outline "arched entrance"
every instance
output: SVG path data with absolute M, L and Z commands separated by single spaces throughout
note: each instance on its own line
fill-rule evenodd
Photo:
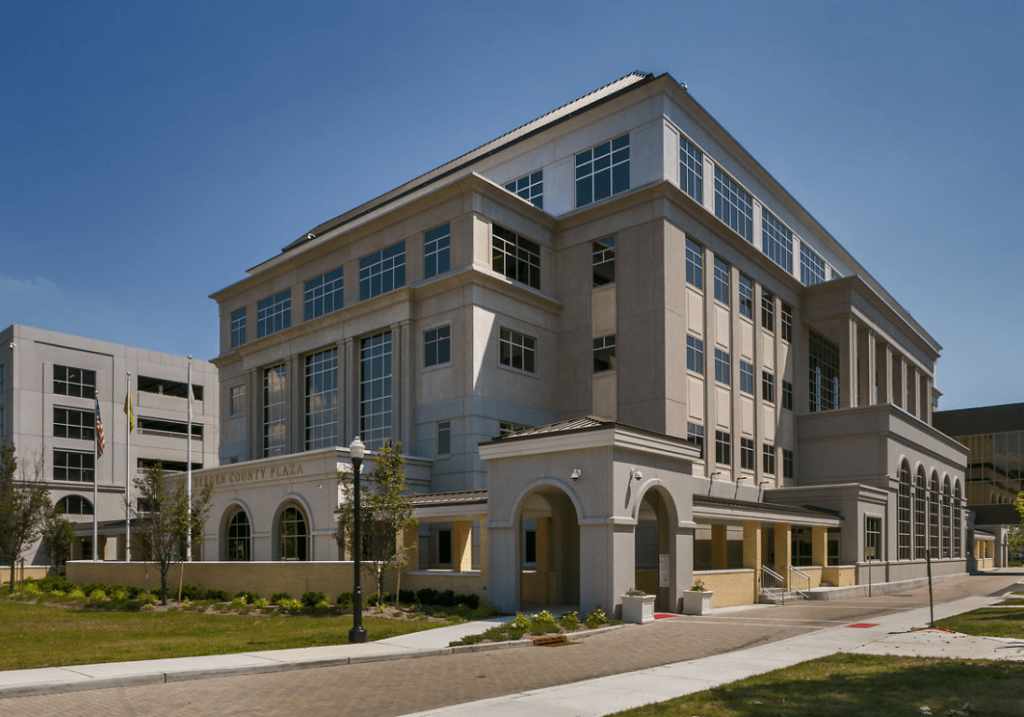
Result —
M 571 499 L 560 489 L 554 486 L 542 486 L 526 496 L 522 502 L 517 521 L 518 542 L 516 553 L 519 570 L 519 609 L 530 610 L 551 607 L 576 609 L 580 602 L 580 532 L 577 511 Z
M 656 488 L 647 491 L 641 500 L 637 515 L 634 552 L 635 558 L 635 587 L 657 596 L 656 609 L 663 611 L 674 611 L 671 588 L 675 562 L 672 558 L 672 535 L 670 529 L 671 522 L 669 507 L 665 498 Z M 661 573 L 663 563 L 668 572 L 667 579 L 668 585 L 662 586 Z

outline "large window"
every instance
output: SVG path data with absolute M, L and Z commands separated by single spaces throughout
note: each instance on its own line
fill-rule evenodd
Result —
M 793 450 L 782 448 L 783 472 L 783 479 L 790 479 L 794 478 L 795 473 L 794 454 Z
M 235 348 L 246 343 L 246 309 L 242 308 L 231 313 L 231 347 Z
M 263 457 L 282 455 L 285 451 L 286 426 L 285 411 L 285 398 L 286 368 L 283 364 L 264 369 L 263 376 Z
M 298 508 L 289 506 L 283 510 L 279 523 L 279 559 L 284 560 L 308 560 L 309 529 L 305 516 Z
M 775 377 L 773 373 L 764 369 L 762 372 L 762 399 L 767 402 L 771 403 L 775 403 Z
M 444 326 L 424 332 L 424 368 L 449 363 L 451 359 L 450 334 L 450 326 Z
M 575 161 L 576 207 L 582 207 L 591 203 L 628 190 L 630 186 L 630 177 L 629 162 L 630 158 L 629 135 L 626 134 L 577 154 Z
M 929 550 L 931 558 L 935 559 L 939 559 L 939 511 L 940 495 L 939 480 L 937 474 L 933 473 L 930 484 L 929 501 Z
M 750 395 L 754 395 L 754 379 L 753 364 L 740 359 L 740 391 Z
M 450 268 L 450 225 L 446 224 L 426 232 L 424 236 L 424 277 L 428 278 L 448 272 Z
M 451 451 L 451 421 L 442 421 L 437 424 L 437 455 L 450 455 Z
M 817 412 L 837 409 L 839 405 L 839 351 L 838 346 L 812 330 L 810 334 L 809 351 L 810 411 Z
M 57 365 L 53 366 L 53 394 L 94 399 L 96 392 L 96 376 L 95 371 Z
M 365 300 L 394 290 L 405 286 L 405 242 L 400 242 L 387 248 L 364 257 L 360 261 L 360 301 Z
M 704 426 L 700 424 L 688 423 L 687 426 L 687 440 L 698 447 L 700 451 L 700 457 L 704 458 Z
M 93 483 L 95 479 L 95 465 L 93 452 L 79 452 L 60 450 L 53 450 L 53 480 Z
M 761 312 L 762 328 L 770 332 L 774 332 L 774 320 L 775 312 L 773 295 L 769 292 L 762 289 L 761 296 Z
M 691 335 L 687 335 L 687 369 L 703 375 L 704 369 L 704 357 L 703 340 Z
M 291 290 L 286 290 L 274 296 L 266 298 L 258 303 L 257 326 L 258 337 L 262 338 L 290 327 L 291 319 Z
M 753 236 L 752 197 L 741 186 L 716 166 L 715 171 L 715 215 L 749 242 Z
M 334 446 L 338 444 L 338 348 L 333 348 L 325 351 L 308 355 L 305 362 L 305 449 L 309 450 Z
M 776 471 L 776 446 L 767 443 L 763 445 L 763 473 L 770 475 L 774 475 Z
M 899 488 L 897 508 L 897 537 L 898 559 L 908 561 L 911 557 L 911 513 L 912 509 L 911 484 L 911 477 L 909 465 L 904 461 L 901 465 L 899 472 Z
M 953 497 L 952 524 L 953 552 L 952 557 L 957 558 L 962 557 L 961 547 L 962 539 L 962 513 L 961 502 L 962 498 L 960 485 L 958 481 L 955 485 L 955 489 Z
M 805 243 L 801 243 L 801 282 L 808 287 L 825 281 L 825 263 L 823 258 L 819 255 Z
M 942 497 L 942 518 L 945 528 L 942 532 L 942 558 L 951 558 L 951 530 L 952 518 L 951 491 L 949 477 L 944 478 L 944 485 Z
M 245 385 L 238 385 L 230 388 L 229 393 L 229 415 L 233 417 L 245 414 L 245 403 L 246 389 Z
M 390 332 L 384 332 L 361 340 L 360 353 L 360 429 L 363 440 L 369 450 L 377 449 L 392 438 L 392 336 Z
M 540 273 L 540 248 L 538 244 L 497 225 L 492 225 L 492 268 L 495 272 L 536 289 L 540 289 L 541 282 Z
M 725 305 L 729 305 L 730 286 L 729 269 L 729 265 L 723 261 L 716 257 L 714 260 L 714 298 Z
M 781 337 L 784 341 L 791 342 L 792 340 L 793 318 L 792 309 L 787 303 L 781 303 Z
M 499 363 L 504 366 L 532 373 L 536 373 L 536 339 L 508 329 L 501 328 L 499 334 Z
M 65 516 L 92 516 L 94 512 L 93 504 L 88 500 L 78 495 L 69 495 L 60 499 L 56 504 L 56 508 L 62 512 Z
M 731 433 L 720 431 L 716 431 L 716 462 L 722 464 L 731 464 Z
M 55 438 L 63 438 L 83 440 L 95 440 L 95 415 L 93 411 L 84 411 L 66 408 L 53 407 L 53 433 Z
M 792 232 L 784 225 L 770 212 L 762 207 L 762 251 L 770 259 L 788 272 L 792 272 L 793 253 L 792 248 Z
M 305 320 L 310 320 L 314 318 L 328 314 L 344 307 L 343 294 L 343 268 L 339 267 L 330 272 L 305 282 L 304 300 L 305 304 Z
M 864 538 L 865 552 L 864 556 L 866 560 L 877 560 L 881 559 L 881 526 L 882 522 L 880 517 L 873 517 L 867 516 L 865 519 L 865 529 Z
M 753 283 L 751 279 L 740 273 L 738 282 L 739 304 L 738 308 L 740 314 L 745 317 L 753 319 Z
M 524 176 L 503 185 L 506 190 L 530 202 L 539 208 L 543 209 L 543 171 L 540 170 Z
M 601 240 L 593 242 L 592 251 L 593 287 L 597 287 L 615 282 L 615 237 L 608 237 Z
M 915 559 L 925 559 L 927 547 L 926 543 L 927 537 L 926 519 L 927 491 L 926 484 L 927 480 L 922 466 L 917 473 L 915 485 L 914 504 L 914 535 Z
M 593 372 L 598 373 L 608 371 L 612 371 L 616 369 L 616 336 L 613 334 L 606 336 L 600 337 L 593 339 Z
M 741 437 L 740 442 L 740 447 L 741 469 L 753 471 L 755 467 L 755 451 L 753 439 Z
M 702 289 L 703 285 L 703 263 L 702 246 L 687 238 L 686 243 L 686 282 L 698 289 Z
M 243 510 L 239 510 L 230 519 L 227 526 L 226 557 L 228 561 L 248 561 L 252 560 L 251 541 L 251 527 L 247 513 Z
M 716 347 L 715 350 L 715 380 L 720 383 L 727 385 L 730 383 L 730 353 Z
M 703 153 L 685 138 L 680 135 L 680 188 L 687 194 L 698 202 L 702 202 L 703 190 Z

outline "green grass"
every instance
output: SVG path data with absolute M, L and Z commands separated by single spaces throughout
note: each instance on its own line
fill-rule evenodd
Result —
M 249 616 L 203 615 L 173 610 L 169 612 L 101 610 L 81 610 L 52 605 L 2 601 L 0 605 L 0 633 L 3 637 L 3 648 L 0 652 L 0 670 L 206 655 L 327 645 L 347 644 L 352 616 Z M 371 641 L 436 627 L 440 623 L 423 620 L 391 620 L 374 617 L 372 610 L 364 612 L 363 624 Z
M 937 627 L 945 628 L 969 635 L 1015 638 L 1024 639 L 1024 609 L 1011 607 L 1004 608 L 998 607 L 983 608 L 935 622 Z
M 825 717 L 878 717 L 882 715 L 916 715 L 919 707 L 928 706 L 934 715 L 957 714 L 957 710 L 988 717 L 1020 717 L 1024 712 L 1024 666 L 1020 663 L 978 660 L 962 661 L 943 659 L 837 654 L 684 697 L 617 714 L 630 717 L 774 717 L 779 715 Z M 972 705 L 964 711 L 965 702 Z

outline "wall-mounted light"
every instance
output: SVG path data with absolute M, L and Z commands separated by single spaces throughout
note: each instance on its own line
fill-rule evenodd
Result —
M 630 474 L 630 478 L 638 480 L 642 480 L 643 476 L 639 469 L 631 469 Z
M 572 470 L 570 477 L 574 481 L 578 481 L 582 476 L 582 472 L 578 467 Z

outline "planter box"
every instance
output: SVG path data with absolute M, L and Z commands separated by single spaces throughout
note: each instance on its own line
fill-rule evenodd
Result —
M 702 615 L 711 611 L 713 591 L 682 591 L 683 597 L 683 613 L 689 615 Z
M 631 623 L 642 624 L 654 621 L 654 607 L 656 596 L 652 595 L 633 596 L 627 595 L 621 596 L 622 604 L 622 621 Z

